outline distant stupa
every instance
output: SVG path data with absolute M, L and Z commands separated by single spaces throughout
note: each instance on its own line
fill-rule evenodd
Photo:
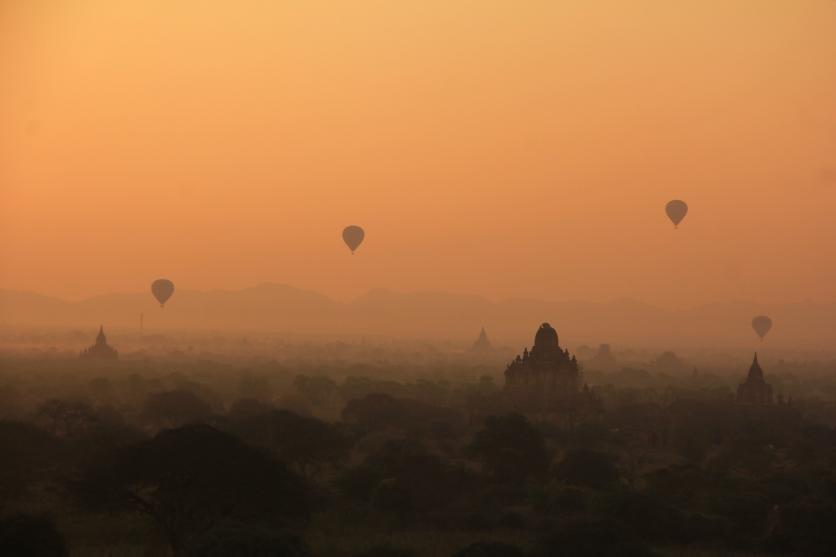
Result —
M 110 346 L 108 345 L 106 337 L 103 331 L 103 326 L 100 326 L 100 330 L 96 338 L 96 343 L 92 346 L 84 350 L 80 354 L 80 358 L 91 359 L 114 359 L 118 358 L 118 352 Z
M 588 367 L 594 369 L 602 371 L 608 371 L 617 367 L 617 362 L 613 354 L 609 344 L 600 344 L 600 345 L 596 354 L 588 363 Z
M 493 347 L 487 335 L 486 331 L 483 326 L 477 339 L 474 343 L 472 347 L 472 351 L 480 352 L 484 352 L 493 350 Z
M 658 356 L 651 364 L 658 370 L 664 372 L 679 372 L 687 370 L 687 365 L 683 360 L 672 351 L 665 351 Z

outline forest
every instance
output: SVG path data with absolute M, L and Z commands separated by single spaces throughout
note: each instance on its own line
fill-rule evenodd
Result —
M 317 341 L 282 341 L 282 358 L 263 350 L 273 339 L 219 337 L 202 345 L 135 350 L 109 361 L 84 360 L 71 350 L 4 348 L 0 368 L 0 554 L 22 556 L 116 556 L 483 557 L 709 555 L 830 555 L 836 541 L 836 361 L 765 361 L 765 374 L 776 390 L 792 396 L 768 407 L 735 405 L 733 391 L 745 377 L 746 367 L 688 366 L 673 353 L 596 370 L 596 357 L 583 361 L 584 379 L 600 403 L 595 413 L 570 421 L 508 410 L 502 399 L 507 354 L 478 354 L 425 343 Z

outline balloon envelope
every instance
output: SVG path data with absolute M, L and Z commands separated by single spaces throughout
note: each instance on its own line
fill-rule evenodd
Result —
M 678 200 L 672 200 L 667 203 L 665 209 L 667 215 L 676 227 L 685 217 L 688 211 L 688 206 L 684 201 Z
M 343 231 L 342 236 L 345 243 L 350 249 L 352 253 L 360 246 L 364 239 L 365 234 L 363 229 L 358 226 L 352 225 L 346 227 Z
M 761 339 L 768 333 L 772 326 L 772 320 L 767 316 L 760 315 L 753 318 L 752 323 L 752 327 Z
M 170 280 L 164 279 L 158 279 L 153 282 L 151 286 L 151 292 L 163 308 L 166 302 L 172 295 L 174 291 L 174 285 Z

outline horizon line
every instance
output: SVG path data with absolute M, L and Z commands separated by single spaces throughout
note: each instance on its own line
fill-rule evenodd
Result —
M 536 302 L 554 304 L 570 304 L 574 303 L 607 305 L 622 302 L 636 303 L 660 310 L 673 312 L 686 311 L 714 305 L 733 305 L 740 304 L 770 306 L 787 306 L 807 304 L 822 306 L 835 305 L 836 301 L 813 300 L 809 298 L 790 301 L 764 302 L 752 299 L 732 299 L 708 301 L 679 306 L 663 305 L 627 296 L 621 296 L 605 299 L 577 298 L 557 299 L 539 298 L 535 296 L 515 296 L 494 298 L 475 293 L 429 289 L 425 290 L 398 290 L 388 287 L 372 287 L 361 294 L 346 300 L 320 291 L 296 286 L 280 282 L 263 281 L 250 286 L 235 288 L 218 287 L 205 289 L 177 288 L 176 292 L 183 292 L 205 294 L 242 292 L 263 287 L 279 287 L 319 296 L 338 304 L 349 305 L 375 292 L 385 292 L 403 296 L 420 295 L 439 295 L 476 298 L 491 304 L 498 304 L 512 302 Z M 30 290 L 0 287 L 0 293 L 13 293 L 37 296 L 65 303 L 81 303 L 102 297 L 126 295 L 143 295 L 143 291 L 114 290 L 80 297 L 67 297 Z

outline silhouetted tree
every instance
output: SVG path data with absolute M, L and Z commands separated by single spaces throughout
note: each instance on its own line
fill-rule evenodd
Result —
M 94 396 L 101 400 L 109 400 L 113 395 L 113 384 L 111 380 L 105 377 L 94 377 L 89 383 L 89 387 Z
M 660 543 L 675 543 L 688 544 L 699 541 L 705 542 L 714 539 L 721 539 L 726 525 L 721 521 L 711 520 L 700 515 L 690 514 L 686 511 L 673 506 L 663 498 L 652 494 L 616 490 L 603 499 L 602 511 L 608 516 L 618 521 L 644 540 L 650 540 Z
M 599 488 L 610 486 L 616 483 L 620 477 L 613 457 L 607 453 L 586 449 L 572 449 L 565 454 L 558 468 L 558 478 L 568 484 Z
M 141 417 L 143 421 L 157 428 L 162 429 L 205 422 L 212 416 L 212 409 L 210 405 L 191 391 L 183 390 L 177 390 L 150 394 L 144 401 Z
M 452 557 L 524 557 L 525 553 L 518 547 L 511 544 L 499 542 L 476 542 L 465 547 L 455 553 Z
M 272 396 L 271 382 L 269 376 L 261 375 L 257 375 L 250 373 L 243 373 L 239 381 L 239 392 L 241 397 L 246 399 L 269 400 Z
M 549 457 L 542 434 L 530 424 L 526 418 L 520 414 L 511 414 L 506 416 L 492 416 L 486 419 L 484 429 L 477 433 L 469 448 L 470 452 L 490 469 L 496 478 L 505 481 L 523 481 L 530 477 L 541 477 L 548 471 Z
M 280 531 L 264 526 L 260 526 L 224 524 L 191 541 L 186 549 L 180 553 L 185 557 L 309 557 L 310 553 L 304 542 L 299 536 Z
M 412 433 L 435 437 L 446 437 L 461 424 L 461 417 L 456 411 L 407 398 L 396 398 L 387 394 L 373 393 L 358 399 L 350 400 L 342 412 L 343 420 L 351 425 L 360 433 L 392 428 Z
M 389 545 L 379 545 L 371 548 L 356 555 L 355 557 L 414 557 L 415 553 L 409 549 L 396 547 Z
M 610 520 L 602 520 L 578 519 L 563 522 L 540 542 L 534 553 L 535 557 L 650 557 L 655 554 L 632 533 L 621 525 Z
M 75 439 L 88 434 L 91 430 L 99 425 L 99 417 L 96 412 L 88 403 L 81 401 L 71 401 L 52 399 L 43 403 L 37 410 L 34 417 L 35 424 L 56 437 L 67 439 Z
M 605 445 L 614 442 L 613 434 L 605 425 L 598 423 L 592 423 L 587 422 L 579 424 L 568 432 L 568 438 L 572 445 L 587 448 L 593 448 Z
M 241 522 L 270 521 L 282 525 L 304 522 L 309 515 L 310 501 L 305 483 L 295 474 L 263 452 L 209 426 L 199 425 L 163 431 L 154 438 L 118 452 L 114 460 L 89 469 L 74 489 L 81 502 L 91 509 L 132 509 L 148 515 L 155 520 L 175 551 L 181 550 L 190 536 L 202 535 L 221 521 L 236 520 Z
M 0 385 L 0 420 L 6 420 L 17 419 L 21 413 L 20 394 L 19 389 L 11 385 Z
M 64 539 L 51 520 L 44 517 L 24 515 L 17 515 L 0 521 L 0 555 L 12 557 L 64 557 L 68 554 Z
M 347 471 L 338 482 L 343 491 L 353 499 L 371 502 L 376 509 L 401 518 L 428 519 L 432 513 L 441 513 L 459 497 L 468 497 L 474 478 L 465 469 L 449 465 L 437 456 L 412 443 L 403 441 L 389 441 L 378 451 L 370 455 L 363 464 Z
M 554 485 L 550 485 L 542 488 L 542 490 L 534 491 L 534 498 L 535 508 L 542 512 L 550 514 L 565 515 L 582 512 L 586 509 L 586 499 L 582 490 L 574 487 L 561 487 Z
M 671 427 L 672 445 L 681 456 L 696 464 L 700 464 L 712 447 L 721 445 L 729 438 L 736 420 L 733 413 L 734 407 L 726 403 L 710 402 L 699 400 L 684 399 L 675 401 L 667 408 L 671 418 Z
M 6 503 L 23 493 L 41 470 L 50 466 L 61 457 L 63 446 L 56 438 L 40 429 L 28 424 L 13 422 L 1 421 L 0 429 L 0 512 Z
M 711 481 L 703 469 L 691 464 L 686 465 L 679 465 L 657 470 L 645 475 L 648 492 L 659 496 L 675 504 L 685 504 L 695 496 L 708 491 L 711 486 Z
M 336 397 L 338 393 L 338 387 L 336 383 L 328 377 L 322 376 L 311 376 L 299 375 L 294 379 L 293 384 L 298 393 L 307 401 L 313 405 L 321 405 L 331 403 Z
M 768 525 L 769 529 L 767 542 L 770 548 L 788 552 L 798 555 L 832 555 L 836 546 L 836 503 L 817 497 L 806 497 L 785 506 L 775 506 L 770 514 Z
M 270 449 L 282 460 L 298 468 L 301 472 L 306 473 L 312 468 L 324 463 L 331 462 L 345 455 L 349 447 L 347 440 L 334 426 L 315 418 L 302 416 L 286 410 L 274 410 L 266 414 L 256 415 L 237 424 L 234 429 L 250 443 Z
M 727 541 L 736 545 L 746 545 L 751 538 L 763 536 L 771 505 L 768 495 L 764 493 L 754 484 L 745 478 L 727 478 L 723 489 L 712 493 L 710 500 L 710 509 L 712 513 L 724 516 L 730 525 Z
M 241 422 L 268 414 L 275 408 L 272 405 L 256 398 L 243 398 L 235 401 L 229 409 L 228 416 L 232 421 Z

